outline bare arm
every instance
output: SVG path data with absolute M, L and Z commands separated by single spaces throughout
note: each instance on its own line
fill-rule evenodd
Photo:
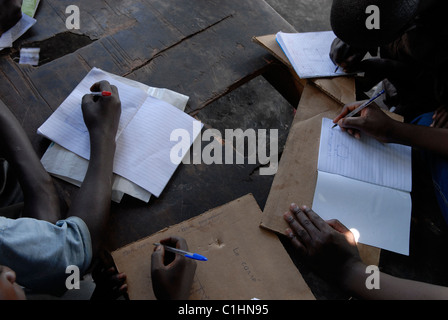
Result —
M 346 106 L 340 115 L 334 119 L 334 122 L 339 124 L 342 129 L 357 137 L 362 133 L 369 135 L 382 142 L 389 143 L 396 143 L 411 146 L 415 148 L 425 149 L 437 153 L 448 159 L 448 129 L 429 127 L 422 126 L 404 123 L 394 120 L 389 117 L 375 105 L 364 109 L 359 117 L 355 117 L 343 119 L 346 114 L 361 104 L 358 102 L 353 104 Z
M 448 299 L 448 288 L 421 282 L 394 277 L 385 273 L 381 272 L 379 276 L 379 289 L 368 289 L 366 285 L 367 278 L 371 275 L 366 273 L 367 266 L 363 263 L 359 263 L 352 267 L 350 273 L 347 273 L 343 278 L 342 285 L 345 290 L 362 299 L 377 300 L 444 300 Z
M 0 100 L 0 146 L 6 159 L 16 172 L 24 195 L 24 205 L 23 216 L 48 221 L 54 223 L 61 218 L 60 211 L 59 201 L 57 193 L 50 176 L 43 167 L 24 130 L 19 122 L 6 105 Z
M 318 273 L 328 280 L 337 284 L 354 296 L 365 299 L 379 299 L 392 300 L 405 299 L 409 300 L 426 299 L 448 299 L 448 288 L 420 282 L 397 278 L 384 273 L 379 273 L 380 289 L 368 289 L 366 282 L 370 274 L 365 272 L 367 267 L 361 260 L 353 234 L 337 220 L 327 221 L 322 220 L 313 210 L 305 207 L 300 208 L 295 205 L 291 205 L 290 210 L 283 216 L 291 228 L 286 229 L 286 235 L 291 239 L 292 243 Z
M 91 235 L 94 255 L 98 252 L 103 236 L 106 223 L 110 213 L 113 166 L 116 145 L 115 140 L 121 113 L 121 104 L 116 86 L 111 86 L 108 82 L 104 81 L 94 85 L 91 90 L 94 91 L 108 91 L 112 92 L 112 97 L 95 97 L 91 95 L 86 95 L 83 99 L 82 105 L 85 123 L 89 131 L 90 137 L 91 151 L 88 169 L 84 180 L 70 208 L 68 215 L 80 217 L 88 225 Z

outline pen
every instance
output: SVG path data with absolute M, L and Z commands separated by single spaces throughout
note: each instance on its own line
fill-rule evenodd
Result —
M 337 66 L 334 72 L 335 73 L 339 70 L 339 66 Z
M 344 117 L 344 118 L 348 118 L 353 116 L 360 112 L 364 109 L 371 104 L 382 95 L 385 93 L 385 90 L 383 90 L 369 100 L 354 110 Z M 338 124 L 335 124 L 332 128 L 338 127 L 337 126 Z
M 205 257 L 201 255 L 174 248 L 158 243 L 154 243 L 154 246 L 162 246 L 168 251 L 185 256 L 187 258 L 188 258 L 200 261 L 207 261 L 209 260 Z
M 95 96 L 102 96 L 104 97 L 113 95 L 112 94 L 112 93 L 108 91 L 103 91 L 101 92 L 93 92 L 89 93 Z

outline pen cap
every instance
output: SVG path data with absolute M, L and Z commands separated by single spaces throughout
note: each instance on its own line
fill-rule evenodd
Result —
M 194 253 L 193 254 L 189 254 L 185 255 L 185 257 L 196 260 L 201 261 L 207 261 L 209 260 L 205 257 L 201 255 Z

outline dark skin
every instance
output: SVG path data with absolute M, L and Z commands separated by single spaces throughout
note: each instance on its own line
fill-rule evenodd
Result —
M 91 153 L 88 169 L 84 181 L 79 190 L 68 211 L 67 216 L 76 216 L 82 219 L 88 227 L 91 235 L 94 260 L 99 256 L 103 236 L 110 211 L 113 170 L 113 163 L 116 146 L 115 140 L 121 113 L 121 104 L 117 88 L 102 80 L 91 87 L 91 92 L 104 91 L 113 92 L 111 97 L 98 97 L 88 94 L 83 97 L 82 104 L 82 110 L 85 123 L 89 131 L 91 148 Z M 26 134 L 18 121 L 4 104 L 0 102 L 0 145 L 5 154 L 5 157 L 17 173 L 24 196 L 24 208 L 21 216 L 47 221 L 53 223 L 64 218 L 56 190 L 51 177 L 43 167 Z M 105 276 L 98 284 L 101 291 L 106 278 L 116 286 L 120 284 L 119 291 L 126 290 L 123 286 L 125 274 L 117 274 L 116 270 L 106 269 L 104 272 Z M 12 270 L 7 275 L 13 274 Z M 14 288 L 13 282 L 9 281 Z
M 12 27 L 21 19 L 22 15 L 21 8 L 22 4 L 22 0 L 0 0 L 0 36 Z
M 349 293 L 359 298 L 368 299 L 399 300 L 448 299 L 448 288 L 394 277 L 384 273 L 380 272 L 380 290 L 369 290 L 366 285 L 366 280 L 370 274 L 365 273 L 367 266 L 361 260 L 353 234 L 338 220 L 325 221 L 311 209 L 305 206 L 299 207 L 293 203 L 284 215 L 284 219 L 290 226 L 284 233 L 290 238 L 293 245 L 304 258 L 322 277 L 338 285 Z
M 26 300 L 25 294 L 21 286 L 16 283 L 16 275 L 14 271 L 9 268 L 4 266 L 0 266 L 0 300 Z
M 105 229 L 110 213 L 112 184 L 113 176 L 113 165 L 116 146 L 115 138 L 117 133 L 121 112 L 121 104 L 118 93 L 118 89 L 114 86 L 111 86 L 106 80 L 95 84 L 91 88 L 91 92 L 106 91 L 112 92 L 112 96 L 108 97 L 96 97 L 92 95 L 84 95 L 82 102 L 82 110 L 85 123 L 89 131 L 91 150 L 89 165 L 85 178 L 68 212 L 68 216 L 77 216 L 84 220 L 89 228 L 91 234 L 93 251 L 96 257 L 98 254 Z
M 60 204 L 56 189 L 50 176 L 43 167 L 26 134 L 17 119 L 11 112 L 7 106 L 0 101 L 0 146 L 6 159 L 17 174 L 24 196 L 24 207 L 22 216 L 55 223 L 61 218 L 61 211 Z
M 92 86 L 91 91 L 109 90 L 114 94 L 110 97 L 102 97 L 98 98 L 88 94 L 83 98 L 82 107 L 85 122 L 90 134 L 91 154 L 88 170 L 84 181 L 66 215 L 80 217 L 88 226 L 91 234 L 94 256 L 98 254 L 105 225 L 109 216 L 111 198 L 113 161 L 115 150 L 115 137 L 121 112 L 121 105 L 118 94 L 117 88 L 106 82 L 100 82 Z M 26 134 L 17 119 L 4 104 L 0 102 L 0 145 L 5 153 L 5 157 L 17 173 L 20 184 L 24 194 L 24 207 L 22 216 L 55 223 L 63 218 L 59 198 L 51 177 L 43 167 Z
M 186 300 L 189 298 L 195 272 L 197 266 L 196 262 L 177 254 L 166 252 L 163 246 L 157 246 L 154 251 L 151 258 L 151 271 L 153 290 L 158 300 Z M 188 251 L 188 246 L 185 240 L 179 237 L 171 237 L 160 241 L 161 244 L 187 251 Z
M 424 19 L 415 18 L 416 28 L 409 28 L 412 24 L 405 28 L 402 35 L 392 44 L 381 47 L 381 58 L 363 59 L 368 51 L 372 53 L 378 49 L 355 47 L 336 38 L 331 47 L 330 57 L 334 63 L 340 66 L 347 72 L 364 72 L 365 76 L 359 80 L 359 84 L 365 92 L 381 81 L 385 80 L 386 98 L 386 103 L 395 106 L 400 105 L 400 100 L 404 102 L 405 109 L 400 109 L 399 113 L 406 112 L 407 108 L 411 105 L 409 121 L 419 114 L 435 110 L 433 127 L 440 128 L 448 128 L 448 111 L 446 103 L 446 82 L 445 72 L 440 72 L 441 69 L 445 70 L 448 66 L 446 60 L 446 50 L 441 49 L 446 41 L 446 28 L 438 20 L 440 16 L 440 6 L 443 0 L 426 0 L 420 2 L 418 15 Z M 413 105 L 415 98 L 420 99 Z M 436 95 L 432 95 L 433 91 L 438 91 Z M 412 108 L 423 111 L 418 112 Z M 441 94 L 442 90 L 445 94 Z
M 115 137 L 121 112 L 121 105 L 117 88 L 104 81 L 93 85 L 91 90 L 96 91 L 107 90 L 113 93 L 111 97 L 102 97 L 98 98 L 88 94 L 83 98 L 82 107 L 85 122 L 90 134 L 91 152 L 88 170 L 85 179 L 68 211 L 67 216 L 76 216 L 82 219 L 87 225 L 91 234 L 94 256 L 97 256 L 110 210 L 113 168 L 113 162 L 115 151 Z M 43 220 L 54 223 L 63 218 L 57 193 L 50 175 L 46 172 L 19 122 L 4 104 L 0 104 L 0 127 L 1 145 L 6 154 L 6 158 L 16 171 L 24 196 L 24 208 L 22 216 Z
M 353 234 L 338 220 L 324 221 L 312 210 L 305 206 L 299 207 L 293 203 L 283 217 L 290 226 L 285 232 L 299 252 L 307 259 L 321 276 L 335 283 L 352 295 L 365 299 L 385 299 L 389 300 L 404 299 L 408 300 L 435 299 L 448 299 L 448 288 L 394 277 L 383 273 L 380 274 L 380 290 L 368 290 L 365 283 L 369 275 L 366 271 L 367 266 L 361 261 Z M 343 118 L 351 111 L 357 108 L 363 102 L 355 102 L 344 107 L 343 111 L 334 120 L 343 130 L 357 138 L 364 133 L 384 143 L 398 143 L 429 150 L 444 157 L 448 157 L 448 130 L 421 126 L 404 123 L 394 120 L 385 114 L 379 107 L 372 105 L 363 110 L 358 117 Z
M 428 127 L 404 123 L 394 120 L 388 116 L 378 107 L 374 105 L 363 109 L 359 117 L 343 118 L 350 112 L 364 102 L 355 102 L 344 107 L 342 113 L 335 118 L 333 122 L 339 124 L 342 130 L 347 132 L 357 138 L 362 134 L 366 134 L 384 143 L 394 143 L 406 145 L 419 149 L 424 149 L 440 155 L 448 160 L 448 130 L 443 128 Z

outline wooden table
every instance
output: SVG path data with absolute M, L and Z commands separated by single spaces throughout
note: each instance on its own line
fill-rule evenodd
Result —
M 251 41 L 253 36 L 276 33 L 277 31 L 294 32 L 294 28 L 262 0 L 187 0 L 131 0 L 73 1 L 48 0 L 42 1 L 36 15 L 38 22 L 28 33 L 15 43 L 15 49 L 0 52 L 0 97 L 21 122 L 39 155 L 43 154 L 50 142 L 36 134 L 36 130 L 54 111 L 84 77 L 93 66 L 109 72 L 142 82 L 150 86 L 170 89 L 191 97 L 186 111 L 207 124 L 207 114 L 200 113 L 209 104 L 257 76 L 263 75 L 282 92 L 296 107 L 300 95 L 292 90 L 281 90 L 291 88 L 290 73 L 267 52 Z M 260 165 L 181 165 L 160 198 L 153 197 L 148 204 L 126 196 L 120 204 L 113 205 L 109 227 L 108 248 L 113 250 L 140 239 L 168 226 L 176 224 L 249 193 L 253 193 L 262 210 L 269 192 L 273 177 L 254 174 Z M 37 46 L 41 48 L 41 62 L 38 68 L 17 64 L 18 49 L 22 46 Z M 81 25 L 79 30 L 67 30 L 65 20 L 69 15 L 65 13 L 66 6 L 76 4 L 80 9 Z M 78 189 L 57 179 L 68 198 Z

